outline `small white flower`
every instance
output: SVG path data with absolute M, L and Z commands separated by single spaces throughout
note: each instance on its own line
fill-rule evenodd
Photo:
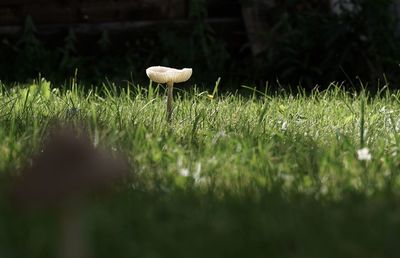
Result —
M 389 109 L 385 106 L 383 107 L 378 111 L 381 113 L 386 114 L 390 114 L 394 113 L 394 111 L 390 109 Z
M 282 131 L 286 131 L 288 126 L 287 122 L 285 120 L 282 124 L 281 129 Z
M 195 171 L 193 175 L 193 178 L 196 180 L 194 181 L 199 181 L 201 178 L 201 172 L 202 166 L 200 162 L 197 162 L 196 165 Z
M 368 148 L 364 148 L 357 150 L 357 152 L 358 160 L 367 161 L 371 160 L 372 156 L 370 153 Z
M 190 174 L 188 169 L 187 168 L 183 168 L 181 169 L 180 170 L 180 175 L 184 177 L 188 177 L 189 175 Z

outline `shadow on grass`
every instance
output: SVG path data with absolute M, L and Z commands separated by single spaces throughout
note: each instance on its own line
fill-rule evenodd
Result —
M 368 197 L 350 192 L 337 201 L 320 200 L 301 194 L 285 197 L 278 191 L 267 191 L 259 194 L 256 198 L 250 195 L 240 197 L 227 193 L 223 197 L 205 193 L 201 194 L 189 191 L 176 191 L 168 193 L 146 193 L 123 187 L 113 194 L 106 196 L 94 196 L 93 201 L 84 208 L 85 219 L 91 257 L 288 257 L 398 257 L 398 244 L 400 240 L 400 198 L 389 193 Z M 57 250 L 58 228 L 54 213 L 42 211 L 27 216 L 15 211 L 1 195 L 0 232 L 0 257 L 53 257 Z

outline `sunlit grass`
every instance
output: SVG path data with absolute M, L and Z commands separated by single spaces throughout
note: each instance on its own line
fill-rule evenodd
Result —
M 208 92 L 200 92 L 196 88 L 178 92 L 176 96 L 176 106 L 171 124 L 166 122 L 164 88 L 149 86 L 132 86 L 119 89 L 113 86 L 83 92 L 76 84 L 68 89 L 54 87 L 50 90 L 50 84 L 43 79 L 40 83 L 29 86 L 19 86 L 1 91 L 0 142 L 2 157 L 0 167 L 3 171 L 20 167 L 29 155 L 40 148 L 40 140 L 56 120 L 83 125 L 88 129 L 94 145 L 100 144 L 125 153 L 131 162 L 132 170 L 140 179 L 137 187 L 151 188 L 156 187 L 197 187 L 201 189 L 218 186 L 235 191 L 248 187 L 272 189 L 278 186 L 290 191 L 324 195 L 339 196 L 342 191 L 353 190 L 371 193 L 385 189 L 399 189 L 398 161 L 400 119 L 399 94 L 395 92 L 386 92 L 374 97 L 368 96 L 364 93 L 350 94 L 336 86 L 322 92 L 314 92 L 310 94 L 266 94 L 255 91 L 246 97 L 236 94 L 219 94 L 215 92 L 212 98 Z M 369 161 L 357 160 L 357 150 L 367 147 L 373 158 Z

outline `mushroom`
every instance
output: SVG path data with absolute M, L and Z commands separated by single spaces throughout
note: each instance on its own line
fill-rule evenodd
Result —
M 172 117 L 173 107 L 173 87 L 174 83 L 180 83 L 189 80 L 192 74 L 192 69 L 190 68 L 176 69 L 167 67 L 159 66 L 153 66 L 146 69 L 146 73 L 150 80 L 154 81 L 154 82 L 162 84 L 166 83 L 168 87 L 167 106 L 167 120 L 170 121 Z
M 95 190 L 102 189 L 127 175 L 127 167 L 124 161 L 114 158 L 108 153 L 94 147 L 87 136 L 77 136 L 77 131 L 70 128 L 60 128 L 52 134 L 45 143 L 42 151 L 33 160 L 32 165 L 22 171 L 21 175 L 15 181 L 11 192 L 13 201 L 24 208 L 34 209 L 43 208 L 55 208 L 59 212 L 61 236 L 60 257 L 67 258 L 82 258 L 87 256 L 84 227 L 83 206 L 86 196 Z

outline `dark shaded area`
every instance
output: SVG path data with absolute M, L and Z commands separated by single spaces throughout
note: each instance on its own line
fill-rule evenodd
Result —
M 223 89 L 236 88 L 240 84 L 264 86 L 268 80 L 271 87 L 283 85 L 311 89 L 316 86 L 325 87 L 332 81 L 347 81 L 349 86 L 359 78 L 373 89 L 388 82 L 397 88 L 400 56 L 400 42 L 398 36 L 397 5 L 394 0 L 350 0 L 352 9 L 338 1 L 333 7 L 332 1 L 285 0 L 281 1 L 261 0 L 257 1 L 155 0 L 129 1 L 125 0 L 77 1 L 30 1 L 26 0 L 16 1 L 7 0 L 0 3 L 0 57 L 0 77 L 2 81 L 25 81 L 37 77 L 39 73 L 50 80 L 61 83 L 78 74 L 78 79 L 88 84 L 103 82 L 107 79 L 117 82 L 128 80 L 137 83 L 148 83 L 144 71 L 148 66 L 159 65 L 194 68 L 193 82 L 210 88 L 219 76 L 223 78 Z
M 289 199 L 275 192 L 265 192 L 240 198 L 228 194 L 222 198 L 211 194 L 195 194 L 191 191 L 150 194 L 124 188 L 108 198 L 99 198 L 89 205 L 85 205 L 84 219 L 89 239 L 91 257 L 220 257 L 337 257 L 397 257 L 400 228 L 398 198 L 385 194 L 367 198 L 350 192 L 341 202 L 329 201 L 320 201 L 301 195 L 295 195 Z M 0 253 L 1 257 L 53 257 L 57 249 L 58 222 L 51 213 L 39 213 L 29 216 L 18 214 L 4 206 L 4 201 L 1 197 L 1 211 Z

